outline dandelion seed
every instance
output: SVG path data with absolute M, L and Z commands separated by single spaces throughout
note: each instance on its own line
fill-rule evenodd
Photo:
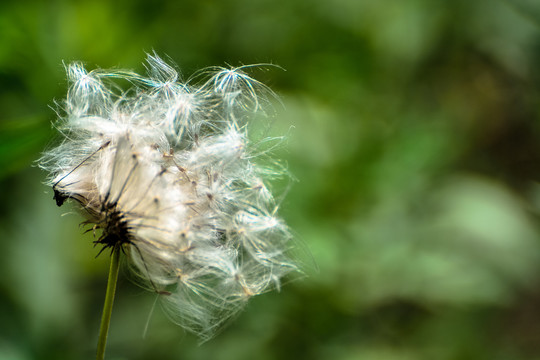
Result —
M 79 207 L 92 232 L 101 231 L 94 244 L 101 247 L 99 254 L 106 249 L 125 256 L 129 266 L 142 286 L 158 294 L 172 320 L 206 340 L 212 336 L 226 320 L 239 311 L 249 298 L 280 286 L 280 278 L 299 269 L 291 255 L 292 238 L 284 222 L 276 217 L 276 205 L 263 177 L 268 171 L 257 166 L 253 161 L 256 155 L 248 138 L 249 118 L 253 112 L 261 110 L 270 91 L 243 71 L 246 67 L 228 69 L 218 68 L 205 71 L 183 84 L 177 71 L 154 54 L 148 56 L 148 78 L 125 71 L 85 70 L 80 63 L 66 66 L 71 85 L 64 106 L 65 115 L 56 124 L 63 138 L 58 146 L 45 151 L 39 165 L 50 173 L 48 182 L 53 188 L 55 201 L 59 207 L 71 199 Z M 110 80 L 127 79 L 135 88 L 122 93 Z

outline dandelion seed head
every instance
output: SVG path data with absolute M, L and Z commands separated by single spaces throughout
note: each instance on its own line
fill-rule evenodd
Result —
M 184 83 L 179 72 L 153 53 L 147 57 L 147 77 L 123 70 L 107 71 L 99 69 L 88 72 L 80 62 L 65 66 L 70 86 L 57 127 L 62 135 L 58 145 L 44 152 L 39 165 L 49 173 L 48 184 L 52 186 L 58 207 L 69 201 L 78 207 L 92 230 L 101 231 L 94 243 L 104 248 L 119 248 L 125 253 L 131 272 L 140 285 L 160 295 L 167 312 L 174 321 L 205 340 L 211 337 L 225 321 L 242 309 L 249 298 L 272 289 L 279 289 L 282 277 L 300 270 L 290 252 L 295 246 L 286 223 L 276 215 L 277 206 L 265 179 L 273 173 L 255 162 L 264 151 L 257 152 L 249 137 L 249 122 L 254 113 L 263 111 L 271 91 L 245 73 L 247 66 L 236 68 L 213 68 L 202 71 Z M 118 79 L 127 80 L 134 88 L 123 90 L 113 82 Z

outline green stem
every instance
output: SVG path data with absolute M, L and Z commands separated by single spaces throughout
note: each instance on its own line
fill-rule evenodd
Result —
M 111 256 L 111 262 L 106 293 L 99 335 L 97 349 L 97 360 L 103 360 L 104 358 L 108 332 L 116 288 L 117 279 L 118 277 L 120 253 L 120 248 L 117 246 L 113 248 Z

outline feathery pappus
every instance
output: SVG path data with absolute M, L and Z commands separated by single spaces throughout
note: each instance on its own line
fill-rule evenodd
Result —
M 190 81 L 182 82 L 178 72 L 156 55 L 149 55 L 147 61 L 148 77 L 128 71 L 87 70 L 79 63 L 66 66 L 70 86 L 57 127 L 61 135 L 61 144 L 46 151 L 40 160 L 40 166 L 49 172 L 48 184 L 52 186 L 57 206 L 69 201 L 79 208 L 91 230 L 101 232 L 94 242 L 104 249 L 121 249 L 131 269 L 146 288 L 159 294 L 170 317 L 186 329 L 199 335 L 204 340 L 212 336 L 222 323 L 242 308 L 250 297 L 279 287 L 283 276 L 300 270 L 291 253 L 294 248 L 291 234 L 286 224 L 276 214 L 278 207 L 265 183 L 270 171 L 256 164 L 258 158 L 248 137 L 249 121 L 253 115 L 264 110 L 270 90 L 244 73 L 244 68 L 213 68 L 202 71 Z M 128 81 L 132 88 L 123 92 L 116 84 L 119 79 Z

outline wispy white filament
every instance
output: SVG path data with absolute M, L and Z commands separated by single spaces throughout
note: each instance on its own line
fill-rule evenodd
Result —
M 154 55 L 147 59 L 148 78 L 126 71 L 86 70 L 80 63 L 66 66 L 70 86 L 64 106 L 65 113 L 57 125 L 63 137 L 61 144 L 44 153 L 39 165 L 50 173 L 49 183 L 53 188 L 58 206 L 70 199 L 80 206 L 89 224 L 103 233 L 96 243 L 108 247 L 121 246 L 134 272 L 147 288 L 158 293 L 167 305 L 168 313 L 182 326 L 206 339 L 228 318 L 242 307 L 250 297 L 279 286 L 281 277 L 298 269 L 290 257 L 291 236 L 287 227 L 276 215 L 277 207 L 262 177 L 269 173 L 255 165 L 247 132 L 250 116 L 263 109 L 269 90 L 245 74 L 241 69 L 213 68 L 200 72 L 195 81 L 182 83 L 176 70 Z M 117 79 L 125 79 L 134 86 L 124 93 L 113 82 Z

